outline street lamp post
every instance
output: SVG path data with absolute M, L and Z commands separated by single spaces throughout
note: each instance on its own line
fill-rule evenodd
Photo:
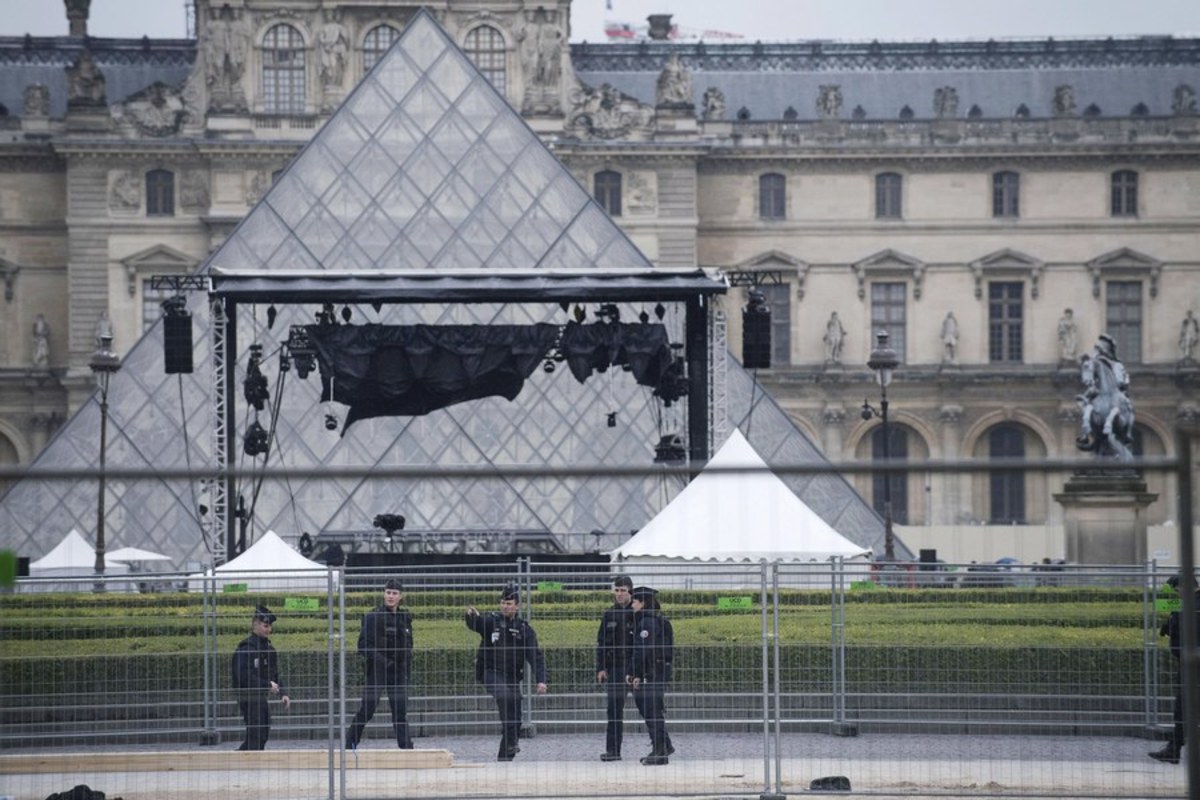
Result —
M 111 350 L 112 334 L 107 332 L 100 335 L 97 349 L 89 362 L 89 367 L 95 375 L 100 394 L 101 425 L 100 433 L 98 505 L 96 531 L 94 568 L 97 578 L 94 591 L 104 592 L 103 578 L 105 570 L 105 513 L 108 394 L 111 377 L 121 368 L 120 358 Z
M 890 459 L 890 438 L 889 433 L 887 388 L 892 379 L 894 370 L 899 364 L 898 354 L 889 346 L 889 334 L 885 331 L 876 332 L 877 344 L 869 356 L 867 366 L 874 371 L 881 391 L 880 410 L 876 412 L 865 399 L 862 409 L 862 419 L 869 419 L 876 413 L 880 416 L 883 442 L 883 460 L 886 467 Z M 890 562 L 895 560 L 891 486 L 891 474 L 885 472 L 883 485 L 884 489 L 884 559 Z

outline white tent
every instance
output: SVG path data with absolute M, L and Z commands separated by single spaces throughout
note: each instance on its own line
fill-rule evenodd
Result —
M 95 551 L 93 545 L 84 538 L 77 529 L 72 528 L 55 547 L 41 558 L 29 564 L 29 578 L 87 578 L 95 575 Z M 91 590 L 91 583 L 82 581 L 57 581 L 52 583 L 37 581 L 23 585 L 23 591 L 72 591 Z M 106 560 L 105 575 L 116 575 L 128 573 L 128 565 Z M 110 584 L 106 587 L 112 591 L 129 591 L 131 586 L 123 583 L 119 585 Z
M 236 558 L 207 572 L 190 575 L 188 580 L 190 591 L 201 591 L 206 581 L 217 591 L 223 591 L 226 586 L 244 584 L 247 591 L 255 592 L 295 590 L 308 592 L 325 590 L 328 585 L 326 565 L 307 559 L 285 542 L 273 531 L 267 531 L 255 543 Z
M 665 508 L 636 534 L 609 554 L 636 579 L 657 587 L 716 587 L 756 583 L 761 560 L 787 562 L 789 573 L 804 573 L 791 565 L 808 564 L 810 573 L 828 574 L 828 562 L 835 557 L 853 559 L 869 556 L 871 552 L 844 538 L 801 500 L 772 471 L 737 429 L 704 468 Z M 745 566 L 734 569 L 723 565 L 736 562 Z M 788 582 L 812 585 L 811 579 Z

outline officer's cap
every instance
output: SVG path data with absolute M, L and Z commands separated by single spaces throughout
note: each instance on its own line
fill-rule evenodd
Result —
M 644 586 L 634 587 L 631 593 L 631 598 L 642 601 L 651 600 L 655 598 L 657 594 L 657 590 Z
M 400 581 L 396 579 L 389 579 L 384 586 L 385 590 L 389 590 L 402 591 L 402 585 Z
M 510 584 L 502 590 L 501 599 L 503 601 L 509 601 L 520 602 L 519 590 L 514 586 Z
M 273 625 L 277 618 L 266 606 L 260 605 L 256 605 L 253 620 L 262 622 Z

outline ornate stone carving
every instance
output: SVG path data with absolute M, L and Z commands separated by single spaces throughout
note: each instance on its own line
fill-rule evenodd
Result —
M 818 115 L 821 119 L 835 119 L 840 116 L 843 100 L 840 85 L 821 85 L 819 91 L 818 97 L 816 101 L 816 108 Z
M 106 103 L 106 84 L 104 76 L 89 51 L 84 49 L 74 63 L 66 69 L 68 80 L 68 108 L 103 107 Z
M 1197 114 L 1197 105 L 1195 92 L 1189 84 L 1180 84 L 1173 90 L 1172 109 L 1172 113 L 1181 116 L 1191 116 Z
M 957 350 L 959 338 L 959 326 L 953 312 L 949 311 L 944 319 L 941 330 L 940 337 L 943 346 L 942 365 L 957 365 Z
M 210 197 L 207 172 L 199 170 L 189 170 L 182 174 L 180 184 L 180 202 L 183 209 L 190 211 L 202 212 L 207 210 L 210 204 Z
M 709 87 L 705 92 L 703 96 L 703 118 L 710 121 L 721 120 L 725 119 L 726 109 L 726 103 L 724 94 L 718 87 Z
M 658 77 L 656 85 L 656 108 L 662 108 L 684 110 L 694 108 L 693 97 L 693 83 L 691 74 L 684 66 L 677 52 L 671 52 Z
M 557 12 L 550 12 L 540 7 L 527 16 L 527 21 L 516 33 L 525 82 L 525 95 L 522 109 L 524 113 L 539 114 L 558 114 L 561 108 L 559 88 L 562 76 L 563 49 L 565 37 L 557 19 Z
M 1075 442 L 1080 450 L 1093 452 L 1097 457 L 1124 460 L 1131 460 L 1135 418 L 1133 405 L 1128 393 L 1129 377 L 1118 357 L 1114 340 L 1101 333 L 1091 354 L 1084 356 L 1081 361 L 1080 375 L 1084 390 L 1077 398 L 1080 408 L 1080 433 Z
M 845 340 L 846 332 L 838 316 L 837 311 L 833 311 L 828 321 L 822 340 L 824 344 L 824 362 L 826 366 L 840 364 Z
M 576 134 L 582 132 L 596 138 L 609 139 L 623 138 L 635 130 L 649 130 L 653 119 L 653 110 L 633 98 L 623 94 L 608 83 L 598 88 L 582 86 L 573 98 L 573 108 L 568 118 L 567 129 Z
M 130 171 L 122 171 L 111 174 L 109 197 L 109 208 L 116 211 L 136 211 L 140 208 L 142 192 L 142 180 L 141 175 Z
M 324 23 L 320 27 L 316 34 L 319 60 L 318 71 L 322 86 L 328 89 L 340 87 L 343 81 L 349 48 L 349 42 L 345 27 L 340 24 L 340 10 L 327 11 Z
M 113 105 L 111 113 L 115 122 L 128 122 L 143 134 L 153 137 L 165 137 L 178 134 L 185 114 L 185 107 L 179 90 L 168 86 L 160 82 L 156 82 L 130 97 L 123 103 Z
M 825 425 L 843 425 L 846 419 L 846 412 L 844 406 L 830 403 L 826 405 L 822 411 L 822 420 Z
M 49 347 L 50 327 L 43 314 L 38 313 L 32 327 L 33 341 L 32 363 L 34 367 L 47 367 L 49 360 Z
M 947 86 L 939 88 L 935 90 L 933 102 L 934 116 L 939 119 L 949 119 L 957 117 L 958 97 L 956 88 Z
M 1073 316 L 1072 308 L 1066 308 L 1057 325 L 1057 335 L 1060 353 L 1060 359 L 1063 363 L 1076 361 L 1078 348 L 1078 328 Z
M 227 3 L 218 8 L 211 8 L 208 23 L 205 27 L 201 44 L 205 67 L 205 80 L 209 95 L 209 109 L 213 111 L 245 112 L 248 108 L 241 82 L 249 49 L 249 34 L 240 11 L 232 9 Z
M 272 181 L 270 173 L 264 170 L 258 170 L 251 174 L 246 186 L 245 199 L 247 206 L 253 206 L 258 203 L 270 188 Z
M 1200 324 L 1194 315 L 1193 311 L 1189 309 L 1182 322 L 1179 337 L 1179 345 L 1182 361 L 1189 362 L 1194 360 L 1194 353 L 1200 341 Z
M 34 83 L 26 86 L 23 93 L 23 116 L 27 118 L 44 118 L 49 116 L 50 110 L 50 93 L 48 87 L 40 83 Z
M 1053 112 L 1055 117 L 1067 117 L 1076 115 L 1076 105 L 1073 86 L 1069 85 L 1059 85 L 1055 90 L 1053 101 Z
M 653 215 L 657 209 L 657 173 L 650 171 L 635 171 L 627 174 L 628 178 L 626 189 L 628 198 L 626 204 L 628 212 L 632 215 Z
M 947 425 L 959 424 L 963 418 L 964 410 L 962 406 L 954 404 L 948 404 L 940 407 L 938 411 L 938 418 L 941 423 Z

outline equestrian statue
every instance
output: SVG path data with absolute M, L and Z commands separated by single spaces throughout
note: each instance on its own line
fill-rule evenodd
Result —
M 1133 459 L 1132 447 L 1135 416 L 1132 402 L 1128 395 L 1129 380 L 1127 372 L 1117 357 L 1115 341 L 1106 334 L 1101 334 L 1091 353 L 1081 356 L 1081 378 L 1085 391 L 1076 398 L 1081 410 L 1080 433 L 1075 442 L 1079 449 L 1095 453 L 1097 457 L 1128 461 Z

